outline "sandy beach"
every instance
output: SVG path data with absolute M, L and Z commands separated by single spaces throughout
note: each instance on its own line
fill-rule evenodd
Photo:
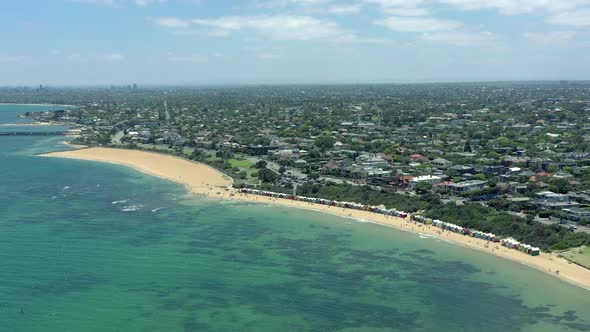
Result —
M 217 199 L 235 200 L 266 204 L 277 204 L 291 207 L 308 209 L 350 218 L 359 219 L 403 230 L 435 237 L 466 247 L 482 251 L 529 266 L 560 279 L 590 290 L 590 270 L 571 263 L 553 253 L 543 253 L 539 256 L 530 256 L 515 250 L 503 247 L 498 244 L 449 232 L 443 232 L 440 228 L 424 225 L 405 219 L 368 212 L 269 197 L 243 194 L 232 188 L 232 179 L 220 172 L 206 165 L 173 156 L 144 151 L 106 148 L 90 148 L 83 149 L 48 153 L 41 156 L 68 158 L 113 163 L 127 166 L 148 174 L 184 184 L 191 193 Z

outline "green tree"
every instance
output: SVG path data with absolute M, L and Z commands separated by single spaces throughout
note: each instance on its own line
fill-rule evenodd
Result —
M 470 141 L 468 140 L 466 140 L 464 147 L 464 152 L 472 152 L 472 148 L 470 144 Z
M 204 151 L 200 149 L 194 149 L 192 153 L 191 154 L 190 159 L 195 160 L 201 160 L 205 155 Z
M 473 179 L 480 180 L 486 180 L 486 175 L 483 173 L 478 173 L 473 176 Z
M 553 174 L 559 172 L 559 168 L 558 166 L 554 164 L 550 164 L 549 166 L 548 164 L 547 171 L 548 173 L 552 173 Z
M 418 194 L 423 195 L 431 192 L 433 186 L 426 182 L 419 182 L 414 188 L 415 192 Z
M 453 177 L 452 180 L 453 183 L 458 183 L 463 181 L 463 178 L 461 177 Z
M 571 189 L 571 185 L 567 179 L 557 178 L 559 179 L 552 179 L 550 182 L 550 186 L 548 189 L 557 193 L 565 194 L 566 193 Z
M 321 151 L 325 151 L 332 148 L 333 147 L 335 143 L 335 139 L 333 137 L 324 135 L 325 136 L 321 136 L 316 139 L 315 144 Z
M 264 182 L 269 183 L 275 182 L 279 177 L 280 176 L 273 171 L 267 168 L 261 168 L 258 173 L 258 178 Z
M 261 169 L 266 168 L 267 166 L 267 162 L 263 160 L 259 160 L 255 165 L 256 168 Z

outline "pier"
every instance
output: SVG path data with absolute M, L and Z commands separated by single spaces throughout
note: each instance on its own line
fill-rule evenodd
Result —
M 78 135 L 80 134 L 79 130 L 67 130 L 63 131 L 10 131 L 0 132 L 0 136 L 53 136 Z

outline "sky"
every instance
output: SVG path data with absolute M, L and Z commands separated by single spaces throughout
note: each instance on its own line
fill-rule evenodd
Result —
M 1 0 L 0 8 L 0 86 L 44 85 L 177 84 L 185 85 L 198 84 L 397 83 L 529 80 L 590 80 L 590 0 L 178 0 Z

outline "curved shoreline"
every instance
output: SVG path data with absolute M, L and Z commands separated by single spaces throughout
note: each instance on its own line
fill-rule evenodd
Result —
M 24 103 L 26 104 L 18 103 L 0 103 L 0 105 L 9 105 L 28 106 L 56 106 L 73 107 L 77 107 L 74 105 L 54 104 L 40 103 L 37 104 L 33 103 Z
M 107 148 L 87 148 L 83 149 L 46 153 L 39 156 L 67 158 L 103 162 L 127 166 L 143 173 L 179 183 L 184 185 L 190 193 L 211 198 L 256 203 L 264 203 L 304 209 L 331 214 L 341 217 L 363 220 L 384 226 L 433 237 L 468 248 L 474 249 L 508 259 L 528 266 L 585 289 L 590 290 L 590 270 L 569 262 L 553 253 L 543 253 L 539 256 L 530 256 L 514 250 L 491 243 L 487 246 L 487 241 L 458 234 L 444 231 L 436 227 L 413 222 L 408 219 L 404 219 L 363 211 L 270 197 L 245 194 L 231 188 L 233 180 L 219 171 L 209 166 L 174 156 L 144 151 Z M 558 276 L 554 271 L 560 271 Z

